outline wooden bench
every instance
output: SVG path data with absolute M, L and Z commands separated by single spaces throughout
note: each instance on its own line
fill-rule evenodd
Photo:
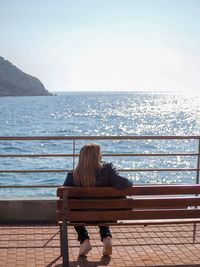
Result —
M 166 185 L 136 185 L 130 188 L 120 191 L 114 188 L 110 187 L 82 188 L 74 187 L 59 187 L 57 190 L 58 201 L 57 199 L 57 221 L 60 227 L 61 254 L 63 257 L 63 266 L 65 267 L 69 266 L 68 246 L 67 227 L 69 225 L 96 225 L 101 224 L 106 225 L 137 225 L 141 224 L 146 225 L 151 224 L 166 224 L 189 223 L 195 223 L 200 222 L 200 197 L 197 195 L 200 194 L 200 185 L 185 184 L 173 185 Z M 196 223 L 194 226 L 193 242 L 195 242 Z M 109 221 L 117 221 L 112 223 L 105 223 Z

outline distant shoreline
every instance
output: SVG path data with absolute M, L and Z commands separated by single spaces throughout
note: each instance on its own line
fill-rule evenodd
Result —
M 12 97 L 17 98 L 18 97 L 22 98 L 20 97 L 48 97 L 57 96 L 57 94 L 51 94 L 47 95 L 0 95 L 0 98 L 4 98 L 5 96 L 5 98 Z
M 56 95 L 60 95 L 65 94 L 63 95 L 70 94 L 81 94 L 79 93 L 88 94 L 88 93 L 95 94 L 124 94 L 122 93 L 129 94 L 184 94 L 183 92 L 171 91 L 128 91 L 130 90 L 124 91 L 111 91 L 113 90 L 107 91 L 94 91 L 96 90 L 91 91 L 87 90 L 89 91 L 84 90 L 82 91 L 75 91 L 71 90 L 69 91 L 49 91 L 53 94 Z

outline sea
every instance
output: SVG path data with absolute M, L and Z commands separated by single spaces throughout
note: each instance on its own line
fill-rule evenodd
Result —
M 61 92 L 55 96 L 21 97 L 0 97 L 0 136 L 122 136 L 132 136 L 155 135 L 163 136 L 170 135 L 200 135 L 200 98 L 196 96 L 190 96 L 179 93 L 166 92 Z M 100 143 L 103 154 L 108 153 L 198 153 L 198 140 L 100 140 L 95 142 Z M 197 168 L 197 156 L 170 156 L 158 157 L 146 156 L 130 157 L 120 156 L 118 157 L 103 157 L 104 161 L 112 162 L 117 169 L 166 168 Z M 28 154 L 33 153 L 38 154 L 59 153 L 63 154 L 72 153 L 74 144 L 69 140 L 57 140 L 7 141 L 1 140 L 0 145 L 0 155 L 7 154 Z M 0 170 L 18 170 L 23 169 L 27 170 L 60 169 L 69 170 L 73 168 L 73 160 L 68 157 L 42 157 L 38 158 L 30 157 L 0 157 Z M 129 178 L 135 183 L 196 183 L 196 171 L 174 171 L 154 172 L 142 171 L 136 172 L 124 171 L 119 173 Z M 64 181 L 67 173 L 12 173 L 0 172 L 0 186 L 11 185 L 61 185 Z M 35 188 L 24 189 L 0 188 L 0 198 L 4 198 L 8 194 L 14 197 L 55 197 L 56 189 L 46 188 L 39 189 Z M 82 145 L 89 141 L 76 141 L 76 153 L 78 153 Z

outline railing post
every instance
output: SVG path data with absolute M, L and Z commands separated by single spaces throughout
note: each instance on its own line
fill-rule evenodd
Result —
M 200 157 L 200 139 L 198 139 L 198 150 L 197 163 L 196 178 L 196 184 L 199 184 L 199 173 Z M 197 225 L 196 222 L 193 226 L 193 243 L 195 243 L 196 237 L 196 231 Z M 194 195 L 197 196 L 198 196 L 198 194 Z
M 198 152 L 197 165 L 196 180 L 196 184 L 199 184 L 199 172 L 200 158 L 200 139 L 198 139 Z

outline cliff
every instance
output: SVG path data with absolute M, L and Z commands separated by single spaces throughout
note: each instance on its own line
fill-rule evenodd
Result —
M 2 57 L 0 57 L 0 96 L 42 96 L 53 95 L 47 91 L 41 82 L 41 81 L 34 77 L 23 72 Z

